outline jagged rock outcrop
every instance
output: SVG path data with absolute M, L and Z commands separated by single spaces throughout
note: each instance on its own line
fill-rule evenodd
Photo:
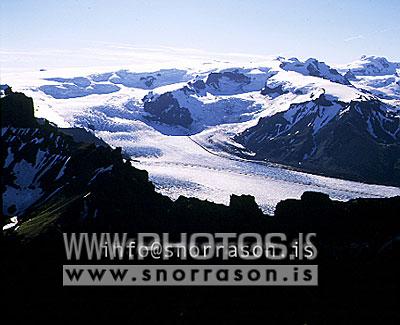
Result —
M 178 101 L 174 97 L 172 93 L 168 92 L 158 96 L 154 96 L 151 94 L 147 95 L 143 100 L 144 104 L 144 110 L 151 114 L 151 119 L 159 122 L 171 125 L 182 126 L 188 128 L 192 124 L 193 120 L 190 113 L 188 109 L 180 106 Z
M 1 114 L 0 118 L 1 120 L 1 127 L 10 126 L 21 128 L 26 128 L 38 126 L 36 120 L 34 117 L 34 111 L 33 100 L 22 93 L 15 93 L 11 92 L 4 97 L 0 98 Z

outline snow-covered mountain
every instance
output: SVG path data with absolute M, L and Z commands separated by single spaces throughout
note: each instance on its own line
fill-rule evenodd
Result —
M 291 105 L 287 111 L 278 113 L 270 117 L 261 118 L 256 126 L 252 127 L 235 137 L 234 139 L 257 154 L 254 158 L 270 161 L 279 162 L 315 172 L 373 182 L 382 182 L 390 184 L 400 180 L 400 127 L 399 110 L 370 97 L 362 96 L 357 100 L 353 100 L 348 103 L 339 101 L 322 93 L 307 101 Z
M 339 72 L 340 71 L 357 87 L 373 94 L 382 99 L 389 100 L 394 100 L 392 99 L 400 100 L 400 63 L 388 61 L 386 58 L 373 56 L 362 56 L 360 59 L 349 64 L 338 67 Z
M 238 61 L 210 60 L 173 66 L 167 64 L 147 73 L 141 66 L 111 70 L 107 69 L 48 71 L 4 75 L 4 81 L 34 98 L 36 115 L 44 117 L 62 127 L 84 127 L 112 146 L 123 148 L 125 154 L 133 158 L 135 166 L 149 170 L 151 178 L 162 192 L 174 197 L 183 194 L 227 203 L 228 193 L 245 194 L 242 187 L 236 190 L 233 179 L 246 183 L 256 176 L 263 179 L 247 187 L 248 194 L 254 194 L 264 208 L 270 209 L 281 198 L 300 196 L 307 186 L 324 188 L 336 198 L 350 198 L 355 187 L 358 195 L 370 196 L 393 191 L 379 188 L 378 192 L 364 184 L 350 183 L 281 169 L 281 165 L 294 166 L 299 170 L 367 182 L 399 185 L 399 130 L 400 112 L 399 108 L 397 64 L 371 57 L 346 66 L 334 67 L 314 59 L 263 58 L 246 61 L 242 58 Z M 285 190 L 274 198 L 265 191 L 268 184 Z M 219 185 L 212 181 L 214 170 L 225 181 Z M 369 67 L 372 61 L 376 68 Z
M 346 76 L 341 75 L 337 70 L 332 68 L 323 62 L 320 62 L 312 57 L 304 62 L 299 61 L 297 58 L 292 58 L 287 60 L 283 59 L 280 67 L 287 71 L 294 71 L 307 76 L 321 77 L 321 78 L 346 85 L 350 85 L 350 83 Z
M 385 57 L 369 56 L 364 55 L 360 59 L 355 61 L 351 63 L 340 67 L 341 70 L 346 70 L 346 69 L 356 76 L 379 76 L 394 75 L 398 75 L 397 70 L 400 69 L 400 63 L 392 62 L 388 61 Z

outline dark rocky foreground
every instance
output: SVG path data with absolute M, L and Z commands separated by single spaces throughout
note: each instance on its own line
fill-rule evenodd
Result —
M 300 200 L 287 200 L 279 203 L 274 216 L 263 215 L 252 197 L 232 195 L 230 205 L 226 206 L 191 198 L 181 197 L 175 202 L 157 193 L 146 172 L 134 168 L 122 156 L 120 150 L 88 143 L 79 143 L 49 124 L 41 125 L 34 123 L 32 102 L 21 94 L 12 94 L 1 99 L 2 124 L 2 162 L 11 146 L 15 159 L 2 172 L 2 192 L 8 186 L 17 186 L 13 162 L 38 159 L 38 149 L 70 160 L 59 178 L 63 164 L 55 162 L 34 183 L 45 192 L 41 198 L 19 214 L 20 224 L 16 231 L 3 232 L 0 239 L 3 304 L 1 309 L 3 317 L 9 313 L 14 320 L 35 321 L 93 321 L 102 320 L 156 323 L 197 323 L 203 320 L 212 323 L 250 323 L 260 318 L 264 323 L 303 324 L 347 323 L 351 324 L 371 322 L 382 323 L 398 323 L 400 314 L 398 310 L 400 241 L 400 197 L 384 199 L 360 199 L 337 203 L 321 193 L 305 193 Z M 138 232 L 166 232 L 173 234 L 199 232 L 255 232 L 260 233 L 283 232 L 294 238 L 298 233 L 315 232 L 317 237 L 318 258 L 310 263 L 319 265 L 319 287 L 62 287 L 62 265 L 66 263 L 62 236 L 62 232 L 114 232 L 134 234 Z M 4 212 L 0 220 L 4 224 L 13 213 L 12 209 Z M 24 150 L 19 150 L 21 142 L 25 143 Z M 266 260 L 259 260 L 257 264 L 267 264 Z M 18 110 L 18 114 L 11 114 L 10 111 Z M 33 139 L 44 139 L 38 143 Z M 212 264 L 222 261 L 208 261 Z

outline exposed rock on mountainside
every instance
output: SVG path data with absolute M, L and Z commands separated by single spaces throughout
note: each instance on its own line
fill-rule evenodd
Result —
M 322 95 L 310 101 L 291 105 L 287 111 L 278 113 L 270 117 L 261 118 L 257 125 L 248 129 L 234 138 L 248 149 L 256 153 L 255 158 L 289 165 L 311 171 L 331 175 L 337 177 L 352 178 L 360 181 L 400 185 L 400 124 L 399 111 L 375 99 L 366 98 L 348 103 L 338 101 Z
M 2 126 L 11 126 L 22 128 L 26 128 L 38 126 L 34 115 L 33 100 L 21 93 L 12 93 L 12 92 L 7 95 L 1 99 L 1 120 Z
M 180 107 L 179 102 L 175 99 L 171 93 L 165 93 L 157 97 L 151 95 L 148 95 L 143 99 L 144 103 L 144 110 L 151 114 L 152 119 L 164 123 L 171 125 L 180 125 L 184 127 L 189 127 L 193 120 L 188 109 L 184 107 Z

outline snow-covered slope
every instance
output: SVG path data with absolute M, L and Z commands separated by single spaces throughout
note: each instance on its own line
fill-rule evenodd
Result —
M 321 78 L 346 85 L 350 85 L 350 83 L 345 76 L 341 75 L 336 69 L 332 68 L 323 62 L 319 62 L 318 60 L 311 58 L 303 62 L 300 61 L 296 58 L 292 58 L 287 60 L 282 59 L 281 68 L 287 71 L 294 71 L 307 76 L 321 77 Z
M 338 67 L 339 71 L 345 74 L 352 83 L 357 87 L 365 90 L 385 100 L 400 100 L 400 63 L 388 61 L 386 58 L 373 56 L 362 56 L 360 59 L 349 64 Z
M 400 70 L 400 63 L 392 62 L 388 61 L 385 57 L 369 56 L 364 55 L 358 60 L 346 65 L 340 66 L 340 70 L 345 70 L 350 71 L 356 76 L 377 76 L 396 75 L 399 68 Z
M 398 167 L 400 160 L 400 113 L 398 109 L 383 103 L 376 99 L 363 96 L 348 103 L 339 101 L 322 93 L 311 100 L 302 103 L 292 104 L 288 110 L 271 116 L 260 119 L 257 125 L 246 130 L 234 139 L 256 154 L 254 158 L 286 164 L 302 169 L 325 174 L 366 181 L 390 184 L 400 184 L 400 171 Z
M 65 168 L 68 163 L 69 157 L 67 150 L 67 145 L 61 137 L 54 134 L 45 134 L 37 129 L 25 128 L 16 128 L 9 127 L 1 129 L 1 134 L 3 144 L 8 148 L 3 167 L 3 173 L 5 190 L 3 194 L 3 213 L 7 213 L 19 214 L 43 197 L 53 191 L 61 189 L 57 184 L 64 173 Z

